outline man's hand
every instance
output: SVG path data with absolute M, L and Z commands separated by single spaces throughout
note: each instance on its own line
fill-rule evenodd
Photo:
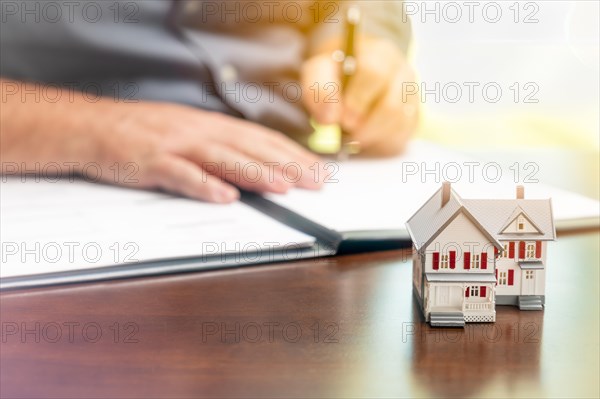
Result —
M 401 152 L 410 135 L 416 127 L 418 119 L 418 98 L 414 95 L 403 97 L 403 85 L 408 82 L 415 83 L 415 73 L 398 48 L 392 43 L 386 40 L 369 38 L 362 38 L 357 45 L 357 72 L 351 77 L 345 92 L 341 92 L 341 65 L 333 59 L 332 53 L 342 45 L 338 41 L 324 44 L 316 55 L 306 61 L 302 69 L 303 101 L 308 110 L 319 123 L 324 124 L 338 123 L 352 136 L 353 140 L 359 141 L 363 152 L 379 155 L 391 155 Z
M 250 122 L 217 113 L 204 111 L 176 105 L 145 103 L 127 107 L 114 122 L 112 135 L 102 136 L 98 146 L 107 164 L 133 162 L 139 166 L 140 186 L 150 188 L 160 188 L 191 197 L 216 202 L 232 202 L 240 195 L 233 185 L 252 191 L 284 193 L 293 187 L 316 189 L 320 187 L 320 183 L 314 179 L 315 173 L 314 168 L 319 159 L 280 133 Z
M 134 103 L 118 103 L 108 100 L 97 103 L 65 103 L 61 104 L 35 103 L 23 103 L 19 94 L 2 105 L 3 111 L 0 117 L 2 135 L 1 162 L 14 164 L 25 170 L 32 170 L 36 165 L 73 163 L 75 172 L 86 173 L 80 169 L 92 163 L 101 172 L 100 180 L 110 183 L 145 188 L 157 188 L 194 198 L 223 204 L 234 201 L 240 196 L 236 186 L 252 191 L 282 193 L 293 187 L 318 189 L 323 175 L 316 170 L 318 158 L 282 134 L 256 124 L 221 114 L 178 105 L 146 102 Z

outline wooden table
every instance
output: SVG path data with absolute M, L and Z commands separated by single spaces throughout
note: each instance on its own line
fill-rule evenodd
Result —
M 464 329 L 432 329 L 422 322 L 412 295 L 410 252 L 404 251 L 370 254 L 220 271 L 3 293 L 1 299 L 2 332 L 0 381 L 2 397 L 263 397 L 416 397 L 546 397 L 599 396 L 599 233 L 563 236 L 549 248 L 547 303 L 545 312 L 521 312 L 511 307 L 498 307 L 496 324 L 469 325 Z

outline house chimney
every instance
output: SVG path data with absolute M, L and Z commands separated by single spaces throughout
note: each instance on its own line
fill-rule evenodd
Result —
M 519 184 L 516 188 L 516 198 L 519 199 L 524 199 L 524 186 L 520 185 Z
M 451 189 L 451 183 L 446 181 L 442 183 L 442 200 L 441 207 L 443 207 L 447 204 L 450 199 Z

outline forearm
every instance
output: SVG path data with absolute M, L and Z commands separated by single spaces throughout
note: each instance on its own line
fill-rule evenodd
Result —
M 1 106 L 0 111 L 0 157 L 3 164 L 11 163 L 21 169 L 32 170 L 36 165 L 54 162 L 59 164 L 72 163 L 80 165 L 94 158 L 94 142 L 100 119 L 104 117 L 109 108 L 114 108 L 114 104 L 102 98 L 91 104 L 82 96 L 62 92 L 60 88 L 3 79 L 0 79 Z

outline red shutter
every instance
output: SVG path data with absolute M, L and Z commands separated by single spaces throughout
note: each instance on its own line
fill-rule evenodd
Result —
M 485 299 L 486 295 L 486 291 L 487 287 L 485 286 L 480 286 L 480 297 L 484 297 Z
M 519 244 L 519 259 L 525 259 L 525 243 L 524 241 L 520 241 Z
M 496 281 L 496 285 L 498 285 L 498 269 L 496 269 L 495 272 Z
M 465 296 L 467 299 L 470 295 L 470 287 L 467 287 L 465 292 Z
M 483 252 L 482 254 L 481 252 L 481 269 L 487 269 L 487 252 Z
M 494 257 L 497 258 L 499 254 L 499 252 L 498 248 L 494 246 Z
M 450 269 L 455 269 L 456 253 L 456 251 L 449 251 L 449 257 Z
M 512 286 L 513 284 L 514 286 L 514 271 L 513 269 L 509 269 L 508 272 L 508 285 Z
M 433 270 L 438 270 L 439 268 L 439 252 L 434 252 L 433 255 L 433 259 L 432 263 L 433 267 Z
M 509 258 L 514 258 L 515 252 L 515 242 L 509 242 Z
M 470 252 L 465 252 L 464 255 L 464 269 L 466 270 L 470 269 Z
M 541 258 L 542 246 L 542 242 L 540 241 L 536 241 L 536 245 L 535 254 L 536 258 Z

